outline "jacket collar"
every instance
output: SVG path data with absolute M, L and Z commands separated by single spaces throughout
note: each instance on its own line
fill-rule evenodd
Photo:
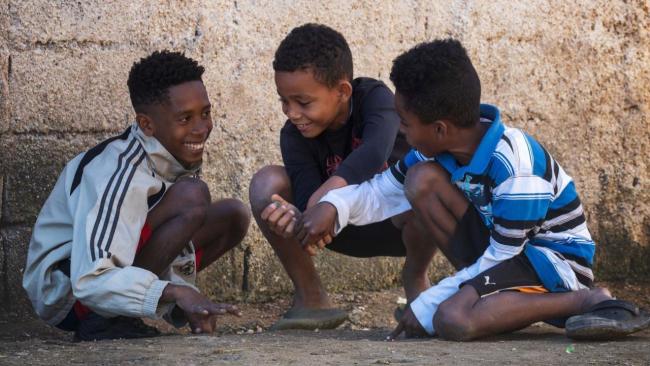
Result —
M 200 175 L 201 163 L 190 169 L 185 168 L 155 137 L 145 135 L 135 122 L 131 128 L 131 133 L 142 145 L 146 153 L 148 164 L 155 174 L 172 183 L 182 177 Z

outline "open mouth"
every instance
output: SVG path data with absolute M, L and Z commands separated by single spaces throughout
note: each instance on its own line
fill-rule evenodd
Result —
M 204 149 L 205 143 L 203 142 L 196 143 L 190 142 L 186 142 L 183 144 L 186 149 L 187 149 L 194 152 L 202 151 Z
M 298 130 L 303 131 L 307 129 L 312 123 L 310 122 L 306 123 L 294 123 L 294 124 Z

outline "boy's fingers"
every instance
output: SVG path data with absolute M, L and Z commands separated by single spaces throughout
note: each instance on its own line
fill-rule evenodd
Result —
M 261 214 L 261 218 L 266 221 L 268 219 L 272 212 L 274 212 L 280 205 L 273 203 L 271 203 L 263 210 Z
M 285 214 L 287 209 L 286 206 L 280 206 L 271 212 L 271 213 L 267 219 L 268 223 L 272 225 L 277 225 L 277 221 Z
M 316 244 L 318 248 L 322 250 L 326 245 L 325 241 L 321 238 L 317 243 L 318 244 Z
M 404 322 L 402 321 L 400 321 L 397 326 L 386 338 L 387 341 L 394 341 L 404 330 Z
M 285 231 L 286 227 L 294 218 L 295 212 L 294 214 L 293 210 L 288 210 L 285 214 L 280 217 L 276 224 L 277 229 L 283 231 Z
M 294 216 L 289 224 L 286 227 L 284 231 L 283 235 L 285 238 L 289 237 L 294 233 L 294 229 L 296 225 L 296 221 L 297 221 Z
M 329 235 L 326 235 L 323 239 L 325 243 L 325 244 L 329 244 L 331 243 L 333 239 L 331 235 L 327 234 Z
M 289 204 L 289 202 L 287 201 L 281 196 L 277 194 L 273 194 L 271 197 L 271 200 L 275 202 L 277 202 L 281 204 Z
M 201 306 L 196 306 L 192 307 L 192 312 L 198 314 L 206 315 L 209 314 L 209 310 Z
M 239 310 L 237 306 L 226 304 L 226 311 L 231 314 L 234 315 L 238 316 L 242 316 L 242 314 L 240 310 Z
M 306 246 L 305 245 L 304 250 L 311 256 L 316 256 L 317 252 L 316 248 L 314 246 L 310 245 Z

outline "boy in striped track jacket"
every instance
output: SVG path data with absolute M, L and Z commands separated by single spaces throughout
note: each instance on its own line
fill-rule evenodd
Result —
M 593 287 L 592 265 L 595 249 L 573 181 L 550 154 L 534 139 L 520 130 L 503 125 L 498 108 L 480 102 L 480 80 L 465 50 L 458 41 L 449 39 L 420 44 L 394 60 L 391 78 L 396 87 L 396 109 L 401 118 L 401 129 L 414 149 L 390 169 L 361 184 L 330 191 L 318 204 L 304 214 L 298 236 L 304 245 L 313 245 L 325 235 L 336 233 L 348 224 L 363 225 L 413 209 L 419 221 L 430 233 L 431 245 L 437 246 L 458 271 L 422 293 L 410 303 L 389 339 L 394 339 L 403 332 L 408 336 L 438 335 L 447 339 L 466 340 L 518 329 L 539 321 L 567 327 L 567 335 L 574 338 L 616 338 L 642 329 L 650 325 L 650 316 L 629 302 L 614 300 L 606 289 Z
M 130 95 L 136 114 L 136 122 L 120 135 L 109 139 L 72 159 L 65 167 L 37 219 L 29 247 L 23 283 L 37 314 L 49 324 L 73 333 L 78 340 L 146 337 L 156 335 L 156 330 L 143 324 L 140 318 L 164 316 L 176 326 L 188 323 L 195 333 L 213 331 L 217 315 L 239 312 L 234 306 L 214 303 L 200 293 L 194 285 L 196 274 L 242 240 L 249 226 L 250 214 L 242 202 L 232 199 L 212 202 L 207 185 L 199 179 L 204 147 L 212 128 L 210 101 L 201 78 L 204 70 L 197 62 L 179 53 L 164 51 L 154 53 L 132 66 L 128 82 Z

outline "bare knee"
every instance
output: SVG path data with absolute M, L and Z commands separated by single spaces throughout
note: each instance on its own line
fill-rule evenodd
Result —
M 237 199 L 225 199 L 220 202 L 223 204 L 228 216 L 230 224 L 229 226 L 232 233 L 238 240 L 234 241 L 233 246 L 239 243 L 246 233 L 250 224 L 251 216 L 250 210 L 244 203 Z
M 254 174 L 250 184 L 249 193 L 249 197 L 252 209 L 254 214 L 259 214 L 270 202 L 271 195 L 276 194 L 284 195 L 282 196 L 287 199 L 286 195 L 290 190 L 290 181 L 288 176 L 284 167 L 276 165 L 269 165 L 262 168 Z
M 425 197 L 436 192 L 439 187 L 443 184 L 451 185 L 449 175 L 445 169 L 437 163 L 431 162 L 421 162 L 408 169 L 404 185 L 405 194 L 407 198 L 412 205 L 417 202 L 419 202 Z
M 433 322 L 435 331 L 441 338 L 456 341 L 468 341 L 475 338 L 475 328 L 469 318 L 467 313 L 460 306 L 448 300 L 440 304 L 434 316 Z
M 195 222 L 204 222 L 211 200 L 210 193 L 206 183 L 199 179 L 191 178 L 185 178 L 174 184 L 166 195 L 166 199 L 171 200 L 176 204 L 172 206 L 179 209 L 179 214 L 188 221 Z
M 199 179 L 193 178 L 184 178 L 175 183 L 165 195 L 174 200 L 178 200 L 182 202 L 182 206 L 188 207 L 191 206 L 206 206 L 210 204 L 211 198 L 209 189 L 206 183 Z

